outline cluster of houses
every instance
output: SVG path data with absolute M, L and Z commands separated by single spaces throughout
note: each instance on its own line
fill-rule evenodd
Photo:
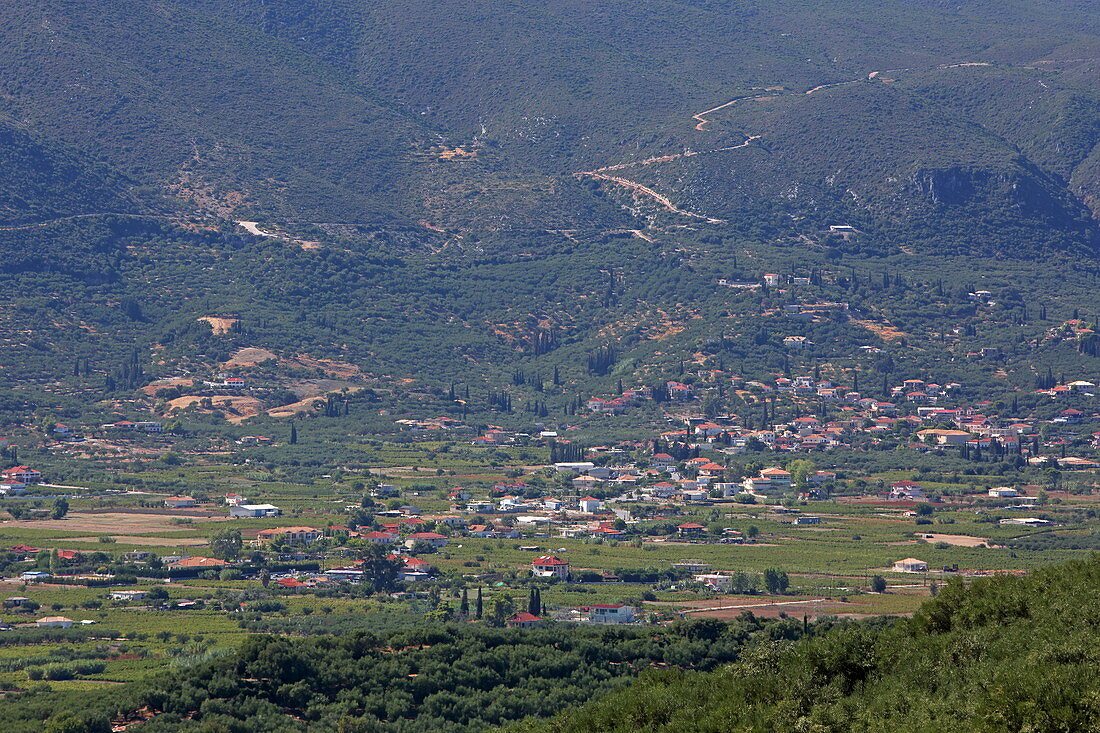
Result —
M 1039 446 L 1039 421 L 988 414 L 993 403 L 980 401 L 968 406 L 958 405 L 962 385 L 956 382 L 938 383 L 911 377 L 887 389 L 887 399 L 872 397 L 815 376 L 780 377 L 768 383 L 730 375 L 717 369 L 695 375 L 707 383 L 727 382 L 733 392 L 748 403 L 766 405 L 786 400 L 810 406 L 820 415 L 804 414 L 780 423 L 747 426 L 736 416 L 688 417 L 683 428 L 662 433 L 656 437 L 665 442 L 689 443 L 700 451 L 713 450 L 734 454 L 752 450 L 801 452 L 850 447 L 862 441 L 878 442 L 900 432 L 917 435 L 909 447 L 922 451 L 950 448 L 1035 456 L 1044 448 L 1057 447 L 1056 440 Z M 641 400 L 652 399 L 652 388 L 642 387 L 608 397 L 592 396 L 584 404 L 591 413 L 621 413 Z M 522 435 L 491 425 L 472 442 L 480 447 L 512 444 Z M 1069 407 L 1050 421 L 1054 425 L 1077 425 L 1100 417 Z M 687 401 L 697 398 L 694 385 L 669 380 L 665 385 L 671 400 Z M 1054 396 L 1062 393 L 1095 394 L 1095 384 L 1084 379 L 1043 391 Z M 553 432 L 540 434 L 539 438 L 551 439 L 557 436 Z M 788 346 L 794 347 L 801 337 L 791 337 Z M 1092 438 L 1100 448 L 1100 430 Z M 828 406 L 828 418 L 822 408 Z
M 1048 389 L 1042 389 L 1036 390 L 1036 393 L 1043 394 L 1055 399 L 1061 396 L 1067 396 L 1073 394 L 1077 394 L 1087 396 L 1095 396 L 1097 384 L 1087 380 L 1076 380 L 1063 385 L 1057 385 Z

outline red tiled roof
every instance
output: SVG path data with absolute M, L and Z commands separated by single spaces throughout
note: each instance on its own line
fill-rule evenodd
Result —
M 541 618 L 528 612 L 519 612 L 512 617 L 509 621 L 516 622 L 534 622 L 541 621 Z
M 228 565 L 228 563 L 219 559 L 204 557 L 188 557 L 170 564 L 170 567 L 185 568 L 218 567 L 222 567 Z

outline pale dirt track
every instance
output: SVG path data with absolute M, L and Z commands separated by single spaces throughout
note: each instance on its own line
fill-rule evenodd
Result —
M 115 535 L 120 532 L 129 535 L 139 534 L 190 531 L 193 526 L 173 523 L 174 515 L 168 514 L 114 513 L 110 512 L 96 513 L 71 512 L 66 518 L 58 520 L 11 520 L 0 522 L 0 528 L 14 528 Z M 188 519 L 196 524 L 221 519 L 221 517 L 211 517 L 180 515 L 180 518 Z

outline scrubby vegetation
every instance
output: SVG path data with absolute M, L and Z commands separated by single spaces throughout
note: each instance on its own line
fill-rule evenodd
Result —
M 961 731 L 1084 731 L 1100 726 L 1097 631 L 1100 626 L 1100 609 L 1093 600 L 1100 587 L 1100 555 L 1091 559 L 1041 571 L 1025 578 L 1005 576 L 975 582 L 968 588 L 959 582 L 949 584 L 911 619 L 880 629 L 852 624 L 809 639 L 758 646 L 737 663 L 714 673 L 646 672 L 636 685 L 546 723 L 520 727 L 530 731 L 658 731 L 797 730 L 836 731 L 867 730 L 918 731 L 934 729 Z
M 34 728 L 31 719 L 47 717 L 47 725 L 74 714 L 88 730 L 101 730 L 106 721 L 144 707 L 160 713 L 141 730 L 162 731 L 210 728 L 232 731 L 302 730 L 475 731 L 533 716 L 543 717 L 621 687 L 642 670 L 655 666 L 707 670 L 736 659 L 747 645 L 803 636 L 803 624 L 792 620 L 761 622 L 751 617 L 728 624 L 713 620 L 680 622 L 666 629 L 590 629 L 516 630 L 440 627 L 376 634 L 364 632 L 302 640 L 265 636 L 251 637 L 236 654 L 131 686 L 97 700 L 86 700 L 90 708 L 81 712 L 75 703 L 85 696 L 32 691 L 0 711 L 0 725 L 11 731 Z
M 158 713 L 140 730 L 159 731 L 214 729 L 233 731 L 304 730 L 479 730 L 512 722 L 522 731 L 836 730 L 1080 731 L 1093 729 L 1099 720 L 1096 635 L 1100 619 L 1093 599 L 1100 588 L 1100 555 L 1036 572 L 1026 577 L 1003 576 L 946 586 L 911 619 L 863 622 L 821 621 L 807 626 L 792 619 L 764 622 L 747 615 L 728 624 L 714 619 L 675 623 L 667 628 L 515 630 L 441 627 L 376 634 L 365 632 L 301 639 L 255 636 L 235 653 L 96 696 L 33 690 L 0 707 L 0 724 L 10 731 L 33 730 L 45 719 L 48 729 L 97 731 L 140 710 Z M 44 667 L 63 673 L 91 663 L 72 662 Z

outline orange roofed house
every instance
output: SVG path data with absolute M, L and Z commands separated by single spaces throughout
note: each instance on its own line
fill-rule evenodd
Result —
M 533 628 L 541 625 L 546 621 L 542 618 L 534 615 L 528 612 L 519 612 L 512 616 L 506 623 L 507 627 L 512 628 Z
M 194 498 L 187 496 L 173 496 L 165 499 L 164 502 L 165 506 L 169 508 L 184 508 L 195 507 L 197 503 Z
M 171 563 L 167 566 L 169 570 L 215 569 L 227 566 L 227 562 L 220 559 L 194 556 L 180 559 Z

